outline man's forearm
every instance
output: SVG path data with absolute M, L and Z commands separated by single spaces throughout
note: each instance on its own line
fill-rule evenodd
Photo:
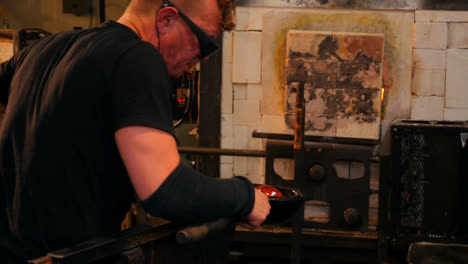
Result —
M 249 214 L 252 210 L 255 200 L 253 184 L 247 179 L 243 177 L 235 177 L 231 179 L 217 179 L 205 176 L 189 167 L 179 163 L 179 165 L 160 187 L 158 190 L 145 200 L 141 201 L 142 206 L 149 213 L 154 216 L 162 217 L 175 222 L 183 224 L 195 224 L 210 221 L 222 217 L 236 217 L 240 218 Z

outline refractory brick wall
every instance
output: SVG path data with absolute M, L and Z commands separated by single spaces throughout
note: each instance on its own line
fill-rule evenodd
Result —
M 410 118 L 416 120 L 468 120 L 468 12 L 462 11 L 414 11 L 413 61 L 411 89 L 411 109 Z M 283 123 L 282 116 L 263 114 L 261 110 L 262 101 L 262 44 L 263 14 L 276 9 L 263 7 L 237 7 L 237 26 L 234 32 L 225 33 L 223 43 L 223 65 L 221 143 L 221 148 L 252 149 L 265 149 L 265 140 L 252 137 L 252 132 L 260 127 L 264 131 L 268 131 L 269 126 Z M 226 178 L 236 175 L 243 175 L 249 177 L 254 183 L 264 183 L 264 158 L 230 157 L 221 157 L 221 177 Z
M 237 7 L 237 26 L 234 32 L 225 33 L 223 41 L 223 63 L 221 117 L 221 148 L 247 149 L 264 149 L 264 140 L 252 137 L 252 132 L 262 123 L 261 106 L 261 78 L 262 14 L 268 8 Z M 228 178 L 237 175 L 247 176 L 255 183 L 264 183 L 264 168 L 265 160 L 261 158 L 233 157 L 221 157 L 220 163 L 221 177 Z
M 414 37 L 413 44 L 414 52 L 413 59 L 414 63 L 412 89 L 412 105 L 411 118 L 417 120 L 468 120 L 468 12 L 454 11 L 415 11 Z

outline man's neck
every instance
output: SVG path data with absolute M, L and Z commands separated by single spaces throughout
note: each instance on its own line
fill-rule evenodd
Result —
M 130 12 L 126 12 L 116 21 L 128 27 L 134 31 L 143 41 L 150 42 L 154 47 L 158 49 L 159 47 L 158 37 L 156 29 L 155 19 L 150 20 L 148 17 L 142 16 L 137 15 Z

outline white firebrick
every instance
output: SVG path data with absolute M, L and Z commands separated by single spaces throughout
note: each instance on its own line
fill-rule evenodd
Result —
M 262 32 L 251 32 L 238 31 L 234 32 L 233 53 L 233 83 L 260 83 L 261 79 L 261 60 Z
M 449 23 L 448 28 L 448 48 L 468 48 L 468 23 Z
M 443 120 L 444 114 L 444 98 L 437 96 L 412 96 L 412 101 L 411 120 Z
M 416 22 L 414 30 L 414 34 L 413 45 L 414 48 L 423 49 L 447 49 L 447 27 L 448 29 L 447 23 L 443 22 L 434 23 L 428 22 Z
M 448 49 L 447 54 L 447 70 L 446 87 L 445 108 L 468 108 L 468 76 L 467 72 L 468 66 L 468 49 Z

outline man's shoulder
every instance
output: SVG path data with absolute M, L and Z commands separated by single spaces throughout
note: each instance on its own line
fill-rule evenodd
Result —
M 108 51 L 117 51 L 122 54 L 131 53 L 134 55 L 141 55 L 140 59 L 154 59 L 158 60 L 162 58 L 159 52 L 151 43 L 144 41 L 131 29 L 124 25 L 114 21 L 108 21 L 93 29 L 91 29 L 89 33 L 94 42 L 102 43 L 99 47 Z
M 104 44 L 103 47 L 116 48 L 123 46 L 134 45 L 141 43 L 142 41 L 136 33 L 132 30 L 124 25 L 114 21 L 108 21 L 98 26 L 90 29 L 88 29 L 83 31 L 85 41 L 94 41 L 99 43 Z
M 75 51 L 82 51 L 86 50 L 91 51 L 98 49 L 111 50 L 125 49 L 130 46 L 134 46 L 142 42 L 141 40 L 135 32 L 129 28 L 115 21 L 108 21 L 95 27 L 87 29 L 76 29 L 59 32 L 41 40 L 35 46 L 37 52 L 44 50 L 51 47 L 55 50 L 64 50 L 72 49 Z M 78 49 L 73 49 L 74 47 Z
M 110 33 L 126 35 L 130 37 L 135 39 L 139 39 L 138 35 L 131 29 L 123 24 L 120 23 L 112 20 L 103 23 L 93 28 L 89 29 L 88 30 L 88 31 L 93 32 L 93 31 L 104 32 L 110 32 Z

